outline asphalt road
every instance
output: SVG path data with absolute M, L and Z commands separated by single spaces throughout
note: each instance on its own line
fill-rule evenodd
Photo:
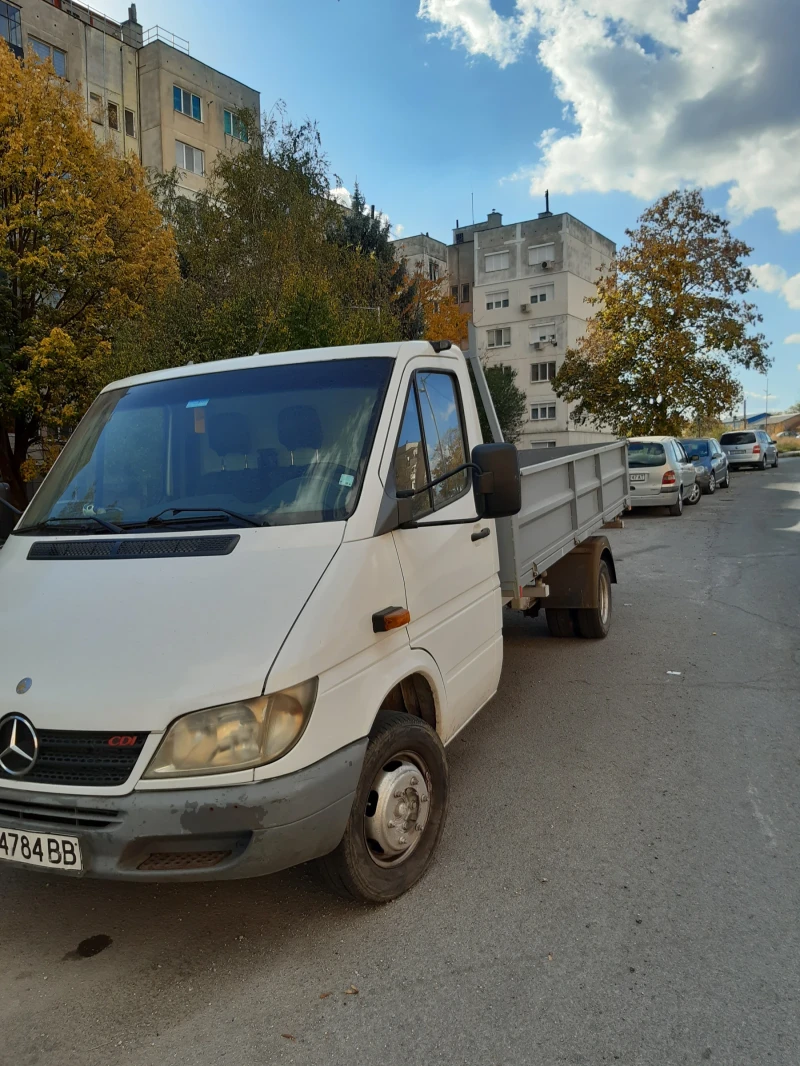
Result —
M 4 1066 L 160 1066 L 167 1063 L 477 1066 L 580 1064 L 795 1066 L 800 1062 L 800 868 L 798 701 L 800 672 L 800 458 L 770 472 L 734 474 L 733 486 L 673 519 L 659 512 L 637 513 L 611 535 L 619 571 L 612 633 L 604 643 L 548 639 L 542 621 L 509 622 L 504 680 L 498 697 L 449 749 L 453 789 L 450 818 L 438 860 L 417 889 L 385 909 L 366 909 L 330 898 L 306 868 L 261 881 L 215 885 L 139 886 L 70 881 L 0 869 L 0 1063 Z M 96 935 L 112 941 L 92 958 L 76 954 L 77 944 Z

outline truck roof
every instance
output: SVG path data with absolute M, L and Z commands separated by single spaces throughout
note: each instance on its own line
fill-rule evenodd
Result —
M 435 355 L 429 341 L 403 341 L 331 347 L 270 353 L 256 353 L 250 356 L 221 360 L 195 363 L 133 376 L 109 383 L 102 392 L 156 381 L 271 365 L 362 358 L 407 358 L 417 355 Z M 453 349 L 454 354 L 458 354 L 459 349 Z M 451 353 L 446 351 L 441 354 L 446 356 Z

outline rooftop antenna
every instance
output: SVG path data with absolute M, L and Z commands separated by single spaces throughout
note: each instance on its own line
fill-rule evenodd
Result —
M 545 211 L 539 213 L 538 218 L 552 217 L 552 212 L 550 211 L 549 196 L 549 190 L 546 190 L 545 195 Z

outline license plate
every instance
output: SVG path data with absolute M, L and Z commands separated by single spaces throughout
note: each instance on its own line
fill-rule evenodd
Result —
M 628 479 L 632 482 L 646 482 L 646 474 L 630 474 Z
M 78 838 L 31 832 L 22 832 L 0 827 L 0 860 L 8 860 L 43 867 L 65 870 L 82 871 L 83 867 Z
M 733 454 L 745 454 L 747 450 L 746 448 L 733 448 L 732 451 Z

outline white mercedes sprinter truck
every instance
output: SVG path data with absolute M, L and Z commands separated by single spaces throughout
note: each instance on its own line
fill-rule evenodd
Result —
M 602 637 L 610 620 L 613 562 L 606 537 L 588 537 L 619 506 L 623 443 L 601 469 L 602 449 L 587 452 L 601 487 L 581 526 L 577 486 L 564 535 L 543 566 L 518 558 L 526 542 L 518 527 L 506 529 L 508 582 L 502 584 L 496 520 L 520 512 L 522 476 L 513 444 L 483 444 L 465 357 L 446 343 L 407 342 L 273 354 L 181 367 L 110 384 L 92 405 L 0 553 L 0 862 L 72 875 L 137 880 L 215 879 L 262 875 L 317 858 L 331 886 L 362 901 L 390 901 L 415 883 L 430 863 L 445 824 L 448 796 L 447 744 L 496 693 L 502 665 L 502 604 L 535 611 L 553 576 L 553 617 L 562 629 Z M 543 463 L 544 474 L 564 465 L 566 479 L 576 479 L 574 455 Z M 548 509 L 530 500 L 531 530 Z

